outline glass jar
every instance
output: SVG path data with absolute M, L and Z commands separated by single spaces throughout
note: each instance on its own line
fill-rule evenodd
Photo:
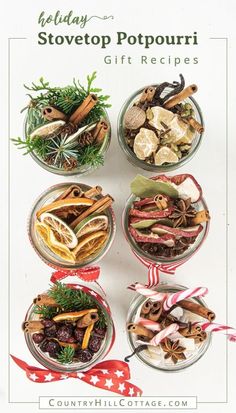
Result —
M 36 163 L 49 172 L 60 175 L 65 176 L 87 175 L 91 173 L 95 170 L 99 168 L 99 164 L 95 166 L 89 165 L 81 165 L 76 168 L 72 170 L 67 170 L 63 168 L 58 168 L 57 166 L 49 165 L 42 159 L 33 151 L 29 153 Z M 111 138 L 111 127 L 108 115 L 104 109 L 104 118 L 109 126 L 109 130 L 105 137 L 98 153 L 98 155 L 104 158 L 108 150 L 110 144 Z M 24 124 L 24 128 L 23 132 L 24 140 L 26 140 L 28 135 L 27 131 L 29 130 L 32 131 L 39 126 L 36 122 L 34 125 L 34 120 L 38 120 L 31 114 L 31 116 L 27 115 Z M 39 125 L 41 126 L 47 123 L 46 121 L 42 123 Z M 33 110 L 31 107 L 31 111 Z
M 35 229 L 36 217 L 36 212 L 45 205 L 49 204 L 59 197 L 62 192 L 72 185 L 78 185 L 84 192 L 92 188 L 90 186 L 80 183 L 70 182 L 68 183 L 63 183 L 52 186 L 42 193 L 33 205 L 28 222 L 28 232 L 29 238 L 33 247 L 42 260 L 48 265 L 56 269 L 74 270 L 95 264 L 104 257 L 110 248 L 113 242 L 116 230 L 115 216 L 112 208 L 110 207 L 106 209 L 106 215 L 108 219 L 108 231 L 109 231 L 107 239 L 105 243 L 97 255 L 93 255 L 89 257 L 81 263 L 72 263 L 63 259 L 51 251 L 46 245 Z M 99 199 L 103 195 L 99 195 L 94 198 Z
M 149 353 L 145 350 L 136 354 L 137 358 L 146 365 L 152 368 L 157 370 L 161 370 L 167 372 L 175 372 L 181 370 L 190 366 L 197 362 L 206 352 L 211 342 L 211 333 L 207 333 L 206 339 L 202 342 L 198 344 L 195 344 L 195 350 L 184 360 L 179 360 L 175 365 L 170 359 L 166 360 L 164 358 L 156 361 L 150 357 Z M 131 303 L 128 312 L 127 319 L 127 323 L 136 323 L 140 315 L 140 311 L 142 306 L 143 306 L 144 302 L 148 300 L 144 295 L 136 294 Z M 179 285 L 169 285 L 165 283 L 160 283 L 155 290 L 164 293 L 174 293 L 183 290 L 187 288 Z M 127 332 L 127 336 L 128 342 L 132 352 L 140 344 L 135 343 L 136 339 L 134 334 Z M 206 307 L 206 303 L 201 298 L 196 297 L 189 300 L 197 303 Z M 200 322 L 205 321 L 202 317 L 195 315 L 191 314 L 192 318 L 191 320 L 192 322 L 196 321 Z M 188 312 L 185 310 L 186 313 L 190 313 Z
M 48 353 L 43 352 L 38 345 L 34 343 L 32 336 L 34 335 L 31 333 L 24 333 L 25 337 L 26 343 L 30 351 L 33 356 L 39 363 L 45 367 L 54 371 L 64 372 L 84 371 L 90 369 L 94 365 L 100 361 L 102 361 L 109 352 L 113 344 L 114 340 L 114 326 L 109 307 L 109 306 L 101 296 L 99 301 L 98 299 L 99 295 L 95 291 L 91 289 L 87 289 L 98 307 L 102 310 L 105 316 L 106 326 L 106 334 L 99 351 L 93 354 L 93 357 L 90 361 L 83 363 L 79 361 L 73 361 L 72 363 L 64 364 L 60 363 L 57 359 L 50 357 Z M 26 314 L 24 322 L 35 320 L 39 320 L 39 315 L 34 313 L 35 304 L 32 304 L 29 308 Z M 83 288 L 80 284 L 68 284 L 72 288 L 79 289 Z M 101 305 L 101 298 L 102 298 L 103 302 L 106 305 Z
M 141 257 L 148 260 L 150 263 L 157 264 L 169 264 L 184 260 L 188 260 L 191 256 L 197 252 L 202 245 L 208 233 L 209 227 L 209 221 L 200 224 L 204 227 L 198 235 L 193 243 L 189 245 L 188 249 L 181 254 L 171 257 L 154 256 L 144 251 L 140 248 L 138 244 L 133 238 L 130 233 L 128 229 L 129 225 L 129 212 L 133 204 L 133 202 L 137 200 L 137 198 L 135 195 L 131 194 L 127 201 L 124 209 L 122 218 L 123 222 L 123 227 L 125 234 L 125 236 L 132 250 L 134 251 Z M 194 206 L 197 211 L 204 210 L 202 209 L 208 210 L 207 204 L 202 197 L 199 201 L 194 203 Z
M 135 154 L 129 146 L 126 141 L 124 130 L 124 116 L 128 109 L 134 105 L 134 103 L 138 101 L 145 87 L 143 87 L 130 96 L 126 101 L 120 111 L 118 119 L 118 126 L 117 131 L 119 143 L 121 148 L 125 154 L 127 159 L 131 164 L 144 170 L 158 173 L 171 171 L 177 169 L 181 167 L 191 160 L 196 153 L 202 141 L 203 136 L 203 132 L 201 133 L 194 131 L 194 135 L 192 143 L 191 148 L 188 154 L 175 163 L 164 165 L 157 166 L 157 165 L 150 164 L 143 160 L 138 159 Z M 201 110 L 198 104 L 194 98 L 190 97 L 182 101 L 184 103 L 190 103 L 194 111 L 194 117 L 200 124 L 204 126 Z M 171 89 L 166 88 L 162 95 L 165 96 Z M 159 85 L 149 85 L 153 87 L 157 87 Z

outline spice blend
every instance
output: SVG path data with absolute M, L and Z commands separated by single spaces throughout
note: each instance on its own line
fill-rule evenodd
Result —
M 106 316 L 103 309 L 93 297 L 85 292 L 81 289 L 73 289 L 57 281 L 46 294 L 41 294 L 34 300 L 33 315 L 34 319 L 26 320 L 23 324 L 23 330 L 26 335 L 30 335 L 33 342 L 38 352 L 46 353 L 49 358 L 55 359 L 62 364 L 69 364 L 75 362 L 87 363 L 98 353 L 106 338 L 107 330 L 107 325 Z
M 87 76 L 87 87 L 82 86 L 81 83 L 74 80 L 72 85 L 64 87 L 53 87 L 41 77 L 39 84 L 32 83 L 31 87 L 25 86 L 29 93 L 30 101 L 27 107 L 22 110 L 27 109 L 27 118 L 25 131 L 26 137 L 22 140 L 21 138 L 13 139 L 13 142 L 20 148 L 26 150 L 25 154 L 31 153 L 42 162 L 55 170 L 68 172 L 77 170 L 81 167 L 97 167 L 104 162 L 103 156 L 105 147 L 109 140 L 110 127 L 105 110 L 110 106 L 107 102 L 109 96 L 101 95 L 101 90 L 92 86 L 96 78 L 96 71 L 91 76 Z M 30 94 L 34 91 L 34 95 Z
M 156 86 L 152 86 L 146 87 L 132 106 L 128 108 L 124 116 L 123 125 L 126 143 L 136 156 L 140 160 L 152 165 L 158 166 L 174 164 L 184 158 L 191 152 L 193 141 L 197 134 L 203 134 L 204 128 L 195 118 L 195 113 L 192 101 L 188 98 L 193 94 L 197 92 L 197 85 L 192 85 L 185 87 L 184 77 L 180 74 L 180 82 L 165 82 Z
M 204 226 L 210 219 L 208 210 L 199 208 L 198 202 L 201 198 L 202 194 L 201 188 L 192 176 L 187 174 L 168 177 L 161 175 L 151 179 L 138 175 L 131 184 L 131 191 L 137 197 L 131 206 L 128 212 L 128 230 L 129 234 L 139 249 L 150 255 L 155 259 L 159 257 L 173 258 L 182 254 L 195 242 L 200 233 L 204 230 Z
M 69 185 L 53 202 L 48 202 L 36 211 L 36 219 L 34 223 L 34 227 L 37 235 L 44 245 L 57 257 L 67 262 L 74 264 L 84 264 L 89 260 L 93 260 L 105 247 L 108 241 L 111 230 L 107 213 L 113 201 L 111 195 L 101 195 L 102 188 L 98 186 L 91 188 L 84 192 L 79 185 Z

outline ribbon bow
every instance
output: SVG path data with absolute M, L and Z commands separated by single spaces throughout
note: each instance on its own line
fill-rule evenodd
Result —
M 96 266 L 92 267 L 84 267 L 80 269 L 74 270 L 62 270 L 54 272 L 51 277 L 51 282 L 55 283 L 55 282 L 63 279 L 70 276 L 76 276 L 84 281 L 89 282 L 95 281 L 99 278 L 100 272 L 100 268 L 99 266 Z
M 38 383 L 44 383 L 63 380 L 73 378 L 81 380 L 89 384 L 99 388 L 120 394 L 124 396 L 133 397 L 141 396 L 142 390 L 128 381 L 130 378 L 130 372 L 128 364 L 122 361 L 116 360 L 111 360 L 98 363 L 89 370 L 81 372 L 74 372 L 62 373 L 47 369 L 43 369 L 29 365 L 25 362 L 12 355 L 11 356 L 13 360 L 20 368 L 26 372 L 26 376 L 32 381 Z

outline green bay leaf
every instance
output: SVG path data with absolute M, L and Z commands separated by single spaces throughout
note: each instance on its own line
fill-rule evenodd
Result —
M 155 195 L 160 194 L 166 195 L 172 198 L 178 198 L 179 195 L 177 190 L 169 183 L 167 182 L 155 181 L 151 179 L 145 177 L 141 175 L 137 175 L 131 183 L 131 192 L 138 197 L 143 198 L 150 197 L 154 197 Z

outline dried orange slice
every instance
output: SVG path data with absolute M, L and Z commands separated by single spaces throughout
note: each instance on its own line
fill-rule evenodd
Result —
M 87 198 L 83 197 L 85 198 L 69 198 L 57 201 L 55 201 L 52 203 L 46 205 L 39 210 L 38 210 L 36 214 L 37 218 L 43 213 L 46 212 L 50 212 L 57 209 L 67 206 L 88 206 L 88 207 L 94 204 L 95 200 Z
M 55 237 L 60 243 L 64 244 L 70 249 L 71 249 L 75 248 L 78 243 L 78 240 L 73 230 L 62 220 L 55 215 L 52 214 L 52 213 L 46 212 L 42 214 L 41 213 L 40 220 L 41 222 L 49 226 L 50 228 L 53 232 Z
M 74 254 L 77 262 L 80 262 L 84 260 L 88 257 L 94 254 L 101 249 L 107 239 L 108 235 L 109 234 L 105 231 L 97 231 L 97 232 L 90 234 L 86 236 L 81 240 L 73 251 Z
M 89 313 L 93 313 L 99 311 L 96 309 L 86 309 L 84 310 L 83 310 L 75 312 L 63 313 L 59 314 L 54 317 L 53 318 L 54 321 L 57 322 L 68 320 L 69 321 L 75 321 L 87 314 Z
M 53 253 L 66 261 L 74 263 L 75 261 L 75 257 L 72 251 L 70 251 L 68 247 L 65 245 L 57 241 L 53 233 L 53 232 L 48 225 L 38 222 L 36 222 L 35 227 L 36 230 L 43 240 L 45 244 Z

